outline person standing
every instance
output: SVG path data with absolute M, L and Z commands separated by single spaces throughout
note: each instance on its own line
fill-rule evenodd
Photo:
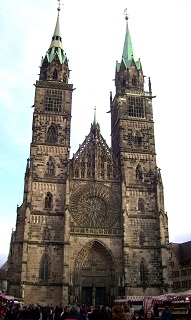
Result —
M 138 310 L 136 310 L 135 309 L 134 314 L 132 318 L 132 320 L 142 320 L 141 316 L 140 315 Z
M 83 319 L 80 315 L 80 307 L 77 305 L 72 305 L 69 310 L 69 314 L 68 317 L 64 318 L 66 319 L 71 320 L 83 320 Z
M 114 306 L 112 309 L 112 318 L 116 320 L 127 320 L 128 318 L 126 313 L 125 312 L 124 308 L 122 306 L 116 305 L 118 306 Z
M 144 320 L 155 320 L 155 318 L 154 313 L 150 310 L 149 310 L 145 313 Z
M 170 307 L 169 306 L 165 306 L 165 307 L 161 315 L 160 320 L 172 320 L 173 318 L 172 312 L 170 311 Z

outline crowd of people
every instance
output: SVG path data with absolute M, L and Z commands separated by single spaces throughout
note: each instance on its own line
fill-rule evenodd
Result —
M 172 313 L 167 305 L 159 318 L 158 308 L 156 306 L 148 308 L 149 309 L 145 311 L 143 306 L 140 310 L 134 310 L 131 306 L 123 305 L 125 306 L 116 305 L 111 308 L 106 306 L 106 307 L 101 306 L 97 307 L 92 306 L 88 307 L 85 305 L 80 306 L 77 303 L 71 306 L 60 307 L 56 306 L 56 307 L 46 305 L 42 307 L 42 306 L 34 304 L 27 306 L 29 307 L 23 306 L 22 307 L 18 304 L 10 303 L 7 305 L 1 306 L 0 311 L 0 320 L 159 320 L 173 320 Z M 183 320 L 191 320 L 189 318 Z

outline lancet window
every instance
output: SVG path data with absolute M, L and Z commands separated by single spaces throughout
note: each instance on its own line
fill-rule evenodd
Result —
M 50 209 L 52 206 L 52 194 L 49 192 L 48 192 L 45 198 L 45 207 L 46 209 Z
M 143 258 L 140 263 L 140 280 L 144 286 L 145 284 L 146 286 L 148 279 L 148 271 L 147 264 L 144 258 Z
M 57 131 L 57 127 L 53 125 L 52 125 L 48 128 L 47 135 L 47 141 L 55 143 L 55 141 L 56 143 L 58 138 Z
M 48 279 L 49 269 L 49 260 L 47 256 L 44 256 L 42 259 L 40 269 L 40 279 L 42 280 L 46 280 Z

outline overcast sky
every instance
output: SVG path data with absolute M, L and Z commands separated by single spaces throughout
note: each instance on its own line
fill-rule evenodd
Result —
M 191 210 L 190 201 L 190 183 L 191 179 L 190 160 L 190 129 L 191 105 L 189 97 L 191 84 L 190 76 L 191 70 L 190 58 L 191 54 L 190 36 L 191 24 L 190 14 L 191 10 L 191 0 L 185 0 L 90 0 L 65 0 L 61 2 L 60 23 L 64 49 L 69 60 L 69 67 L 71 71 L 70 81 L 76 89 L 73 93 L 71 147 L 71 157 L 88 133 L 93 119 L 95 105 L 97 110 L 97 120 L 100 125 L 102 135 L 110 146 L 110 114 L 105 113 L 109 110 L 109 99 L 110 91 L 115 92 L 113 80 L 115 76 L 115 66 L 116 60 L 121 61 L 126 26 L 124 11 L 127 7 L 131 37 L 136 59 L 140 58 L 145 76 L 151 77 L 153 95 L 157 95 L 153 102 L 153 107 L 155 127 L 155 138 L 157 157 L 157 165 L 161 170 L 164 187 L 165 207 L 169 220 L 169 236 L 171 242 L 183 242 L 191 240 L 190 223 Z M 0 0 L 0 125 L 1 129 L 0 142 L 0 267 L 5 261 L 8 254 L 11 233 L 15 226 L 17 205 L 21 205 L 23 197 L 24 177 L 26 161 L 29 156 L 32 133 L 32 117 L 35 89 L 33 85 L 38 78 L 40 61 L 49 47 L 56 23 L 58 5 L 56 0 Z

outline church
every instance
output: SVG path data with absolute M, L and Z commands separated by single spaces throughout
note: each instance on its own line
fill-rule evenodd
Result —
M 32 133 L 32 139 L 30 147 L 30 157 L 27 161 L 24 183 L 23 202 L 17 208 L 16 227 L 11 236 L 8 264 L 8 294 L 22 300 L 26 305 L 34 303 L 64 306 L 76 302 L 88 305 L 111 305 L 115 299 L 120 299 L 130 296 L 151 296 L 171 292 L 172 288 L 171 267 L 171 253 L 168 232 L 168 218 L 164 208 L 163 184 L 160 170 L 157 166 L 156 157 L 152 103 L 154 103 L 150 78 L 147 91 L 141 61 L 135 59 L 128 24 L 128 19 L 126 15 L 126 30 L 124 30 L 124 44 L 121 61 L 116 61 L 115 82 L 115 94 L 110 93 L 110 108 L 109 113 L 111 132 L 111 148 L 107 143 L 101 133 L 95 114 L 89 131 L 72 157 L 70 156 L 71 141 L 72 103 L 73 85 L 70 81 L 69 61 L 63 48 L 60 25 L 60 8 L 59 6 L 56 24 L 50 46 L 41 61 L 39 78 L 35 85 Z

